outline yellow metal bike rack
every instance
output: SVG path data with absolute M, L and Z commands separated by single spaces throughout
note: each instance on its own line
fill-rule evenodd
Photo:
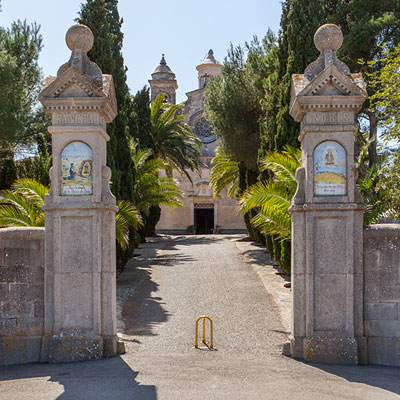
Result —
M 208 316 L 200 316 L 196 321 L 196 327 L 195 329 L 196 333 L 195 344 L 195 348 L 199 348 L 198 345 L 198 329 L 199 321 L 203 320 L 203 332 L 202 343 L 203 343 L 207 346 L 208 346 L 206 341 L 205 338 L 206 325 L 206 321 L 207 319 L 210 323 L 210 344 L 209 348 L 214 349 L 213 342 L 213 323 L 212 319 Z

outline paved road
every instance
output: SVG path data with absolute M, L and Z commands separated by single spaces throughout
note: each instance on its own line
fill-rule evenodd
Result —
M 0 399 L 141 399 L 145 400 L 166 399 L 250 399 L 400 399 L 400 369 L 380 367 L 344 367 L 307 364 L 280 355 L 281 344 L 287 339 L 278 308 L 260 280 L 253 267 L 239 251 L 237 244 L 238 236 L 183 236 L 170 239 L 164 237 L 139 249 L 140 256 L 135 258 L 120 280 L 120 318 L 128 351 L 126 355 L 112 359 L 77 364 L 16 366 L 0 369 Z M 209 314 L 215 322 L 215 351 L 193 349 L 195 319 L 202 314 Z

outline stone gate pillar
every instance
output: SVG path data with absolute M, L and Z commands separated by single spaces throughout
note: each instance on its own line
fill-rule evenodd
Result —
M 47 113 L 52 116 L 52 126 L 48 128 L 52 136 L 52 149 L 53 165 L 50 171 L 51 187 L 45 199 L 45 232 L 45 338 L 42 350 L 42 360 L 54 362 L 79 361 L 115 355 L 117 345 L 116 324 L 115 251 L 115 214 L 118 209 L 109 186 L 111 171 L 106 165 L 106 143 L 109 139 L 106 130 L 106 124 L 112 121 L 118 113 L 112 76 L 103 74 L 98 66 L 89 60 L 87 53 L 92 47 L 94 38 L 89 28 L 83 25 L 74 25 L 66 33 L 66 42 L 72 53 L 70 60 L 60 67 L 56 77 L 47 78 L 39 97 Z
M 337 58 L 336 53 L 343 41 L 343 34 L 336 25 L 327 24 L 320 27 L 315 34 L 314 43 L 321 53 L 318 59 L 307 67 L 304 74 L 293 75 L 290 114 L 296 121 L 301 122 L 302 166 L 296 172 L 298 187 L 290 208 L 292 215 L 292 291 L 293 306 L 291 356 L 310 361 L 326 363 L 351 364 L 362 363 L 365 358 L 362 321 L 363 294 L 362 281 L 362 237 L 364 204 L 356 188 L 357 172 L 354 165 L 354 133 L 357 127 L 356 116 L 367 96 L 362 74 L 351 74 L 349 68 Z

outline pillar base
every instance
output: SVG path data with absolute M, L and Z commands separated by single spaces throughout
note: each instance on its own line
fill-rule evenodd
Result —
M 355 338 L 336 338 L 314 337 L 306 338 L 299 337 L 291 340 L 291 356 L 294 358 L 299 358 L 305 361 L 326 364 L 353 365 L 359 365 L 359 351 L 358 340 Z
M 64 335 L 62 336 L 43 337 L 42 344 L 42 348 L 41 361 L 54 363 L 86 361 L 102 359 L 104 357 L 109 357 L 117 355 L 117 337 L 113 338 L 104 337 L 82 336 L 76 336 Z

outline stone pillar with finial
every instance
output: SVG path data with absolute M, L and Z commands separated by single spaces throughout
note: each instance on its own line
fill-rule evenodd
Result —
M 309 361 L 342 364 L 366 363 L 366 343 L 363 337 L 363 277 L 362 273 L 363 241 L 363 212 L 365 207 L 356 187 L 357 173 L 354 163 L 354 133 L 357 128 L 356 117 L 367 96 L 365 85 L 361 73 L 352 74 L 347 66 L 339 60 L 336 54 L 343 41 L 343 34 L 335 24 L 325 24 L 315 32 L 314 42 L 320 53 L 319 58 L 308 66 L 303 74 L 292 75 L 292 85 L 290 114 L 297 121 L 302 123 L 299 137 L 302 147 L 302 164 L 296 173 L 298 187 L 289 210 L 292 215 L 292 288 L 293 310 L 291 356 Z
M 51 186 L 44 203 L 46 236 L 45 243 L 45 332 L 42 350 L 42 361 L 59 362 L 81 361 L 116 355 L 117 350 L 116 315 L 115 214 L 117 210 L 116 201 L 110 190 L 111 169 L 106 165 L 106 143 L 109 139 L 106 130 L 106 124 L 111 122 L 117 114 L 117 106 L 112 76 L 103 74 L 98 66 L 89 60 L 87 53 L 92 47 L 94 38 L 90 29 L 83 25 L 74 25 L 66 33 L 66 42 L 72 52 L 70 60 L 59 68 L 57 76 L 46 79 L 39 97 L 46 111 L 52 118 L 52 125 L 48 128 L 52 138 L 52 167 L 50 171 Z

